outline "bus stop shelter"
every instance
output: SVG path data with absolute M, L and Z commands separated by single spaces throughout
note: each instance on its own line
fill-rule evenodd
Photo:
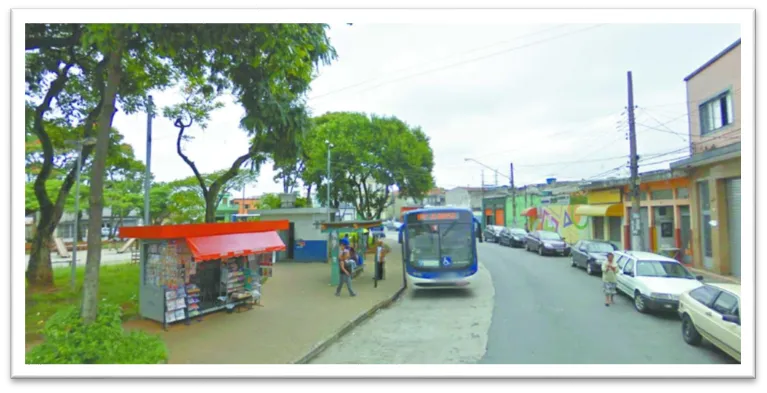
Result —
M 366 234 L 370 232 L 368 229 L 381 226 L 383 222 L 382 220 L 358 220 L 356 221 L 324 222 L 320 224 L 321 232 L 329 234 L 329 241 L 331 272 L 331 285 L 338 285 L 340 282 L 340 269 L 338 265 L 339 249 L 339 242 L 343 234 L 352 233 L 356 233 L 358 241 L 355 247 L 357 254 L 363 257 L 367 251 L 368 241 Z

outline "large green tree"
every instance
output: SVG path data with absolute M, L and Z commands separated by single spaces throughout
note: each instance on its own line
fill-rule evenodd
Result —
M 305 136 L 302 148 L 308 157 L 302 176 L 303 183 L 316 185 L 320 202 L 325 203 L 327 199 L 327 141 L 332 143 L 331 156 L 331 206 L 337 207 L 344 202 L 353 204 L 360 215 L 366 219 L 380 218 L 381 213 L 390 203 L 392 189 L 396 186 L 404 197 L 422 198 L 434 185 L 432 173 L 434 161 L 428 138 L 419 127 L 412 127 L 394 117 L 385 117 L 360 113 L 338 112 L 329 113 L 314 119 L 313 126 Z
M 198 52 L 185 48 L 190 53 L 185 66 L 187 100 L 183 103 L 167 108 L 164 113 L 179 129 L 176 147 L 177 153 L 189 166 L 198 182 L 205 200 L 205 222 L 215 222 L 215 209 L 222 187 L 242 169 L 248 167 L 257 168 L 269 158 L 280 161 L 295 154 L 296 141 L 308 122 L 308 115 L 304 104 L 305 94 L 319 64 L 328 64 L 336 56 L 326 34 L 327 25 L 319 24 L 252 24 L 248 25 L 217 25 L 199 33 L 195 48 L 199 48 Z M 222 94 L 231 94 L 246 112 L 239 124 L 249 137 L 249 145 L 239 152 L 222 176 L 207 184 L 192 158 L 184 152 L 183 142 L 188 141 L 185 131 L 196 123 L 204 129 L 211 112 L 219 107 L 215 99 Z

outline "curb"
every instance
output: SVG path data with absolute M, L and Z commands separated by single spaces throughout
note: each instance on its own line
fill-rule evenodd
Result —
M 729 283 L 736 284 L 740 284 L 740 280 L 729 276 L 725 276 L 711 272 L 701 269 L 689 267 L 688 269 L 699 275 L 703 276 L 704 278 L 707 277 L 722 281 Z
M 307 364 L 321 353 L 328 347 L 337 341 L 351 331 L 356 327 L 373 316 L 379 310 L 388 307 L 400 297 L 407 287 L 403 286 L 391 297 L 380 302 L 368 310 L 362 313 L 352 320 L 343 325 L 338 331 L 328 338 L 322 341 L 318 344 L 303 357 L 291 363 L 292 364 Z

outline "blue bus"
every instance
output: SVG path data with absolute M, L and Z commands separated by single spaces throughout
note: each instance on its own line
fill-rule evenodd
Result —
M 399 230 L 406 279 L 409 287 L 417 289 L 444 288 L 459 288 L 469 286 L 476 276 L 478 268 L 476 242 L 482 241 L 479 221 L 475 218 L 470 210 L 458 208 L 431 208 L 408 211 L 404 216 L 403 222 Z

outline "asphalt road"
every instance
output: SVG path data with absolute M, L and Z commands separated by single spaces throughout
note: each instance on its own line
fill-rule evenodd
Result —
M 676 315 L 638 314 L 628 297 L 617 295 L 612 306 L 605 308 L 600 276 L 587 276 L 584 270 L 571 267 L 569 257 L 540 256 L 534 253 L 489 243 L 479 243 L 479 259 L 490 272 L 495 290 L 495 301 L 491 326 L 488 335 L 487 351 L 479 363 L 492 364 L 710 364 L 735 363 L 730 358 L 707 342 L 700 347 L 689 346 L 681 339 L 681 323 Z
M 315 364 L 455 364 L 478 363 L 485 351 L 493 307 L 493 284 L 489 272 L 481 264 L 474 289 L 437 290 L 417 291 L 409 290 L 392 306 L 379 312 L 332 345 L 310 363 Z

